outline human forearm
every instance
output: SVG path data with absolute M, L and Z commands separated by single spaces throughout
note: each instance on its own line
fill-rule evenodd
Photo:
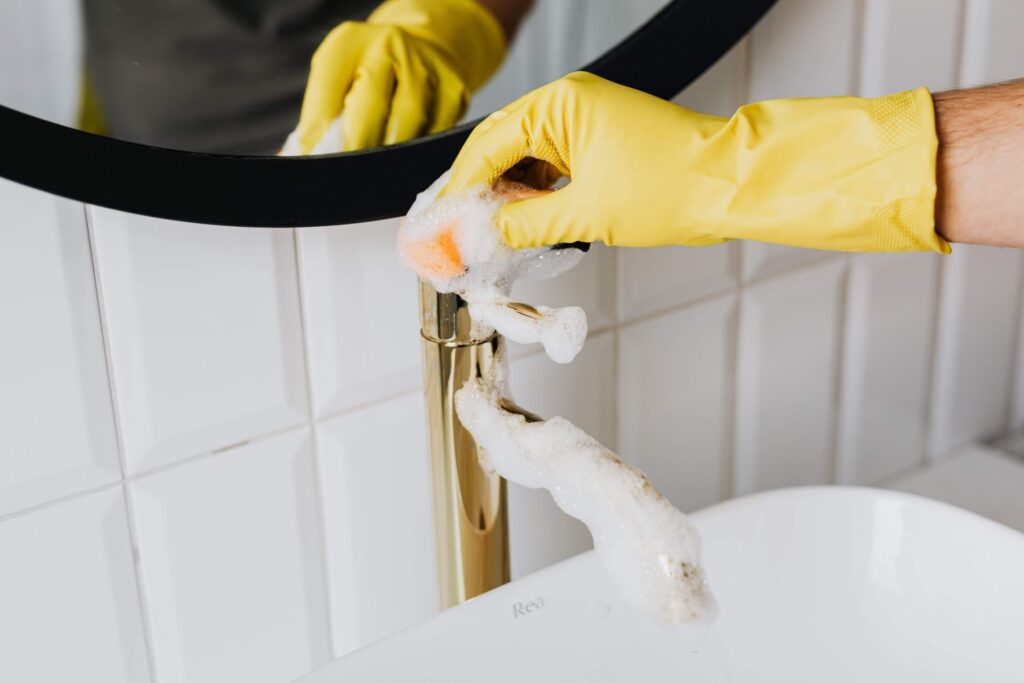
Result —
M 1024 79 L 978 88 L 934 94 L 936 125 L 939 141 L 937 176 L 936 223 L 938 232 L 951 242 L 1018 247 L 1024 247 L 1024 193 L 1020 192 L 1024 171 Z

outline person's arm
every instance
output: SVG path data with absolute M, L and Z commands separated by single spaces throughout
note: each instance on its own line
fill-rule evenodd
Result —
M 1024 247 L 1024 193 L 1020 190 L 1024 181 L 1024 80 L 976 88 L 934 94 L 936 125 L 939 142 L 937 176 L 936 222 L 939 233 L 952 242 L 1001 246 Z
M 769 100 L 745 105 L 729 118 L 708 116 L 586 73 L 574 73 L 533 91 L 488 117 L 474 130 L 455 162 L 444 195 L 468 192 L 509 172 L 539 187 L 562 175 L 571 177 L 567 186 L 542 196 L 506 203 L 496 212 L 495 221 L 511 248 L 525 248 L 562 243 L 599 241 L 616 246 L 711 245 L 736 238 L 836 251 L 949 251 L 949 244 L 935 231 L 936 163 L 937 143 L 932 95 L 924 88 L 876 98 L 838 97 Z

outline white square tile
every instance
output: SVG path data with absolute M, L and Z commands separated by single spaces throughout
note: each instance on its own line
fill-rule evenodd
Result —
M 849 484 L 872 484 L 921 463 L 925 455 L 930 378 L 940 256 L 932 254 L 911 253 L 862 255 L 851 259 L 847 300 L 838 448 L 839 482 Z
M 136 580 L 122 490 L 116 487 L 0 522 L 0 680 L 21 683 L 53 683 L 61 680 L 88 683 L 143 683 L 150 680 Z
M 127 466 L 134 473 L 247 440 L 307 419 L 300 317 L 292 231 L 185 224 L 92 208 L 95 246 Z
M 616 322 L 616 267 L 615 260 L 619 251 L 596 242 L 584 256 L 580 264 L 572 270 L 555 278 L 538 281 L 519 281 L 513 288 L 513 297 L 528 303 L 554 306 L 575 305 L 583 307 L 587 314 L 589 328 L 593 330 L 608 327 Z
M 1021 74 L 1022 57 L 1020 35 L 1020 27 L 1024 21 L 1024 3 L 1003 0 L 969 0 L 964 6 L 964 32 L 962 54 L 962 86 L 969 86 L 1019 78 Z
M 568 419 L 602 443 L 614 449 L 616 441 L 614 419 L 616 407 L 615 392 L 615 341 L 612 332 L 589 337 L 579 356 L 570 364 L 557 364 L 541 352 L 512 361 L 509 371 L 509 383 L 514 399 L 520 406 L 545 418 L 558 415 Z
M 143 585 L 147 598 L 157 676 L 160 681 L 278 683 L 290 681 L 331 659 L 312 453 L 307 429 L 259 441 L 137 480 L 131 484 Z
M 935 357 L 929 453 L 937 456 L 966 443 L 1000 435 L 1009 427 L 1010 408 L 1022 283 L 1022 253 L 1018 250 L 962 245 L 956 245 L 951 255 L 944 260 Z
M 666 247 L 647 249 L 624 249 L 620 251 L 621 269 L 621 296 L 622 316 L 625 320 L 667 309 L 709 295 L 730 289 L 735 286 L 737 276 L 736 269 L 738 243 L 729 243 L 706 247 Z
M 887 483 L 885 487 L 936 499 L 990 518 L 1024 533 L 1024 496 L 1020 495 L 1024 487 L 1024 461 L 993 449 L 973 444 L 969 444 L 951 453 L 948 459 L 913 472 Z
M 619 414 L 621 450 L 646 473 L 656 487 L 678 507 L 687 511 L 701 508 L 728 497 L 731 448 L 731 392 L 735 329 L 736 296 L 728 295 L 624 328 L 620 334 L 619 365 L 620 369 Z
M 314 408 L 317 415 L 331 414 L 417 388 L 422 380 L 418 282 L 414 274 L 398 262 L 395 245 L 396 219 L 327 228 L 298 229 L 304 304 Z
M 411 394 L 319 423 L 318 438 L 326 515 L 335 656 L 344 654 L 432 616 L 438 609 L 437 579 L 430 472 L 423 396 Z
M 671 101 L 694 111 L 717 116 L 729 117 L 743 104 L 747 94 L 747 64 L 749 53 L 749 39 L 743 39 Z
M 956 86 L 962 1 L 958 0 L 865 0 L 863 12 L 863 32 L 860 73 L 860 92 L 861 96 L 874 97 L 923 85 L 935 90 L 949 89 Z
M 844 258 L 835 258 L 824 264 L 764 282 L 745 291 L 741 303 L 738 358 L 735 439 L 736 449 L 734 478 L 737 495 L 782 486 L 828 483 L 832 480 L 840 332 L 840 314 L 845 266 Z
M 609 448 L 615 449 L 615 362 L 615 340 L 612 332 L 589 338 L 580 356 L 570 365 L 555 364 L 543 354 L 535 354 L 512 362 L 509 374 L 511 388 L 517 404 L 546 418 L 559 415 L 569 420 Z M 593 544 L 585 525 L 559 510 L 546 490 L 532 489 L 509 483 L 508 491 L 511 561 L 513 578 L 517 578 L 589 549 Z
M 848 94 L 853 90 L 852 76 L 855 53 L 854 35 L 857 24 L 857 3 L 846 0 L 780 0 L 751 33 L 750 85 L 749 102 L 785 97 L 809 97 Z
M 0 365 L 0 515 L 119 479 L 120 471 L 105 358 L 84 206 L 0 179 Z
M 1024 429 L 1024 297 L 1022 297 L 1021 308 L 1018 312 L 1017 342 L 1013 378 L 1013 385 L 1010 410 L 1010 421 L 1009 430 L 1019 430 Z
M 741 245 L 742 249 L 742 276 L 745 283 L 771 275 L 787 271 L 834 256 L 834 252 L 811 249 L 798 248 L 774 244 L 751 241 L 743 241 Z

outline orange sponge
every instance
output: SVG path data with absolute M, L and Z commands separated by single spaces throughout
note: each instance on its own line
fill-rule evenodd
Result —
M 446 280 L 458 277 L 465 273 L 466 266 L 455 236 L 457 231 L 461 226 L 461 217 L 442 226 L 428 238 L 416 241 L 401 237 L 400 249 L 409 263 L 419 275 L 428 279 L 437 279 Z M 539 190 L 524 184 L 500 178 L 493 188 L 493 192 L 502 202 L 517 201 L 547 194 L 551 190 Z M 404 235 L 404 231 L 400 231 L 400 236 Z
M 418 273 L 431 278 L 448 279 L 460 276 L 465 270 L 460 251 L 454 237 L 456 224 L 452 223 L 439 230 L 430 240 L 408 243 L 403 244 L 406 257 L 411 261 Z

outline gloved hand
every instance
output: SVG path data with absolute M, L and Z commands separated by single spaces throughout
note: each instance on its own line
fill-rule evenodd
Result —
M 874 99 L 848 97 L 774 100 L 743 106 L 729 119 L 703 115 L 586 73 L 574 73 L 528 94 L 487 118 L 471 135 L 455 163 L 444 195 L 493 182 L 511 169 L 534 186 L 542 186 L 561 174 L 571 176 L 570 185 L 547 195 L 506 204 L 498 211 L 496 221 L 512 248 L 581 241 L 625 246 L 710 245 L 737 238 L 840 251 L 949 251 L 949 246 L 934 230 L 936 135 L 931 97 L 925 88 Z M 541 161 L 516 165 L 529 156 Z
M 498 68 L 504 56 L 506 41 L 503 30 L 491 12 L 474 0 L 387 0 L 363 22 L 344 21 L 325 38 L 313 56 L 298 129 L 302 152 L 308 154 L 334 119 L 343 111 L 342 134 L 345 151 L 404 141 L 425 134 L 441 131 L 453 125 L 464 113 L 471 94 Z

